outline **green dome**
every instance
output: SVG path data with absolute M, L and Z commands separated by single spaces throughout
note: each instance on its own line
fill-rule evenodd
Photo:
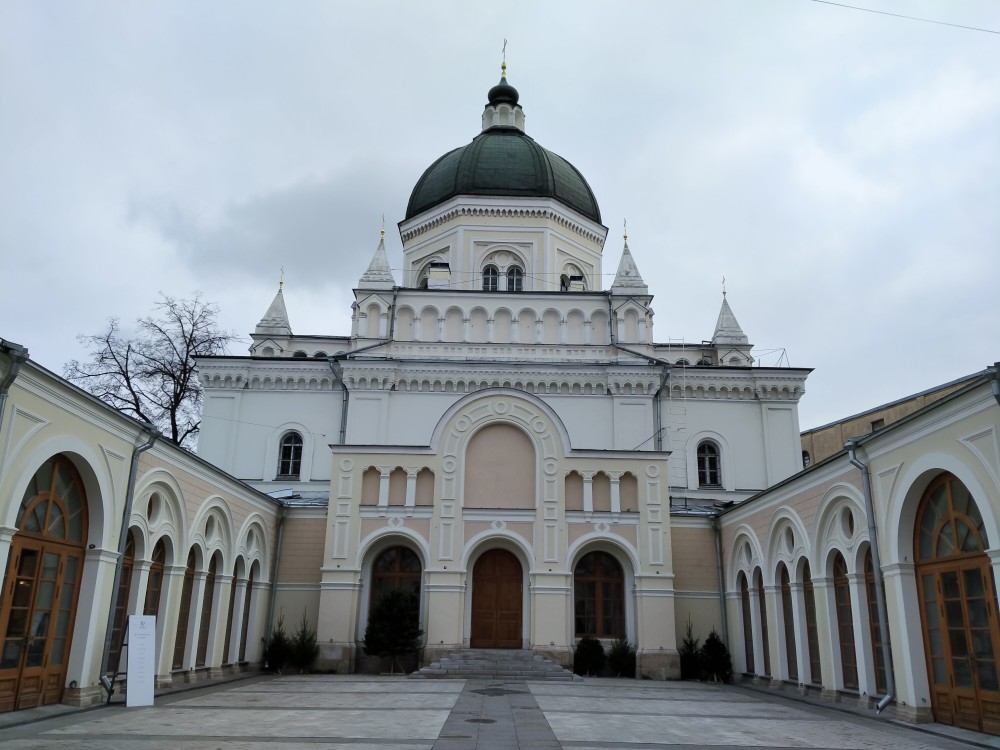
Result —
M 601 222 L 600 211 L 595 197 L 584 177 L 571 163 L 542 147 L 516 126 L 493 126 L 483 131 L 468 144 L 447 153 L 435 161 L 421 176 L 411 194 L 406 213 L 407 220 L 456 196 L 544 197 L 554 199 L 597 223 Z M 489 92 L 490 106 L 504 104 L 517 106 L 518 92 L 503 79 Z

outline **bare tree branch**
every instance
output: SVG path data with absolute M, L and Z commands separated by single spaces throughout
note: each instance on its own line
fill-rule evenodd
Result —
M 202 300 L 200 293 L 195 293 L 192 299 L 179 299 L 161 293 L 161 299 L 155 303 L 153 315 L 137 320 L 135 336 L 123 335 L 118 318 L 110 318 L 106 332 L 94 335 L 81 335 L 77 337 L 90 351 L 90 358 L 83 362 L 74 359 L 64 366 L 64 376 L 120 411 L 153 424 L 180 445 L 193 449 L 199 431 L 202 390 L 196 371 L 195 356 L 224 354 L 228 344 L 237 339 L 233 332 L 220 330 L 217 323 L 218 307 Z

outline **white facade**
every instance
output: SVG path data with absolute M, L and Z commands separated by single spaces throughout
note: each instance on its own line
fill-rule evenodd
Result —
M 797 406 L 809 370 L 754 367 L 750 344 L 724 298 L 712 341 L 696 345 L 655 343 L 651 296 L 626 243 L 612 289 L 600 290 L 606 229 L 581 177 L 523 135 L 523 114 L 505 81 L 491 92 L 482 134 L 468 149 L 482 149 L 469 174 L 488 174 L 490 193 L 447 195 L 399 223 L 404 252 L 401 284 L 391 273 L 383 241 L 357 286 L 349 335 L 299 338 L 292 333 L 281 289 L 254 332 L 250 356 L 206 358 L 198 363 L 206 392 L 200 447 L 202 456 L 265 491 L 286 487 L 315 502 L 326 501 L 325 540 L 319 578 L 307 584 L 305 571 L 291 587 L 300 592 L 312 586 L 319 599 L 317 626 L 328 665 L 356 669 L 371 591 L 371 566 L 379 550 L 396 544 L 417 554 L 420 562 L 421 627 L 426 631 L 425 659 L 477 640 L 471 618 L 476 560 L 494 547 L 512 550 L 523 572 L 518 644 L 566 660 L 584 626 L 573 620 L 579 601 L 573 572 L 590 551 L 606 551 L 622 569 L 624 623 L 614 627 L 638 646 L 641 671 L 662 677 L 677 673 L 670 507 L 703 507 L 747 497 L 801 468 Z M 513 144 L 552 164 L 552 193 L 524 194 L 516 155 L 489 162 L 489 149 Z M 526 441 L 496 430 L 487 451 L 493 470 L 468 464 L 477 422 L 514 427 Z M 527 496 L 506 497 L 475 485 L 517 475 L 535 477 Z M 436 177 L 434 163 L 414 191 L 411 207 Z M 378 474 L 376 494 L 366 498 L 365 483 Z M 420 472 L 430 490 L 417 499 Z

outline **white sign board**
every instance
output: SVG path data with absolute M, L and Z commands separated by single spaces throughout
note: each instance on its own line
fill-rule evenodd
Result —
M 128 707 L 154 705 L 155 651 L 155 616 L 133 615 L 128 618 L 127 682 L 126 703 Z

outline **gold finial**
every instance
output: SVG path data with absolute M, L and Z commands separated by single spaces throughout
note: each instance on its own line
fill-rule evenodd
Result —
M 623 220 L 624 231 L 623 235 L 624 241 L 627 244 L 628 237 L 627 232 L 627 218 Z
M 384 211 L 381 216 L 381 223 L 380 238 L 384 240 L 385 232 L 385 224 Z
M 722 278 L 722 288 L 724 302 L 726 299 L 726 280 L 724 275 Z
M 283 288 L 283 282 L 284 270 L 283 265 L 280 269 L 279 290 L 280 292 Z
M 501 68 L 502 74 L 502 78 L 506 78 L 506 68 L 505 53 L 507 44 L 507 40 L 508 39 L 504 38 L 502 52 L 502 64 Z

